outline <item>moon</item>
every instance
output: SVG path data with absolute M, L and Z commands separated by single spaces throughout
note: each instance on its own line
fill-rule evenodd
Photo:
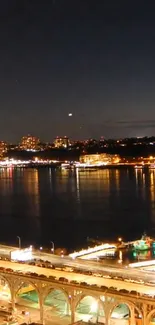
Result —
M 73 114 L 72 113 L 68 113 L 68 116 L 71 117 L 72 117 Z

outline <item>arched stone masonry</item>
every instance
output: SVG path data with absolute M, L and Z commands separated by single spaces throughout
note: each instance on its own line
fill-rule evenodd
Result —
M 102 310 L 104 314 L 104 318 L 105 316 L 104 304 L 103 302 L 100 298 L 100 295 L 96 295 L 91 293 L 89 295 L 88 291 L 86 294 L 86 292 L 82 292 L 77 298 L 74 306 L 74 315 L 75 317 L 76 310 L 81 301 L 86 298 L 89 297 L 95 300 L 98 306 L 97 311 L 97 316 L 96 314 L 97 320 L 98 322 L 99 312 L 100 311 Z
M 146 325 L 150 325 L 152 316 L 154 315 L 154 319 L 155 317 L 155 308 L 153 309 L 147 314 L 146 321 Z
M 132 302 L 126 299 L 115 299 L 113 302 L 109 303 L 109 305 L 107 309 L 106 307 L 107 313 L 107 320 L 108 318 L 107 325 L 110 321 L 112 313 L 116 307 L 120 305 L 121 304 L 123 304 L 127 306 L 129 310 L 129 324 L 132 325 L 136 325 L 135 312 L 136 309 L 138 312 L 138 314 L 142 315 L 142 319 L 143 318 L 143 314 L 141 310 Z
M 102 291 L 97 288 L 84 288 L 77 285 L 73 286 L 73 284 L 66 283 L 62 284 L 58 281 L 51 282 L 47 279 L 42 279 L 34 277 L 27 276 L 10 273 L 4 273 L 3 270 L 0 274 L 0 278 L 4 280 L 8 285 L 11 294 L 12 308 L 14 311 L 16 295 L 23 283 L 30 283 L 34 288 L 38 294 L 39 299 L 40 315 L 40 323 L 44 323 L 44 302 L 48 294 L 52 290 L 60 290 L 64 293 L 69 306 L 68 310 L 71 315 L 71 323 L 75 322 L 75 315 L 76 307 L 82 298 L 86 296 L 90 296 L 96 299 L 101 305 L 104 311 L 105 315 L 105 324 L 108 325 L 110 324 L 110 316 L 113 309 L 119 304 L 123 303 L 129 306 L 132 317 L 130 317 L 130 325 L 136 325 L 135 310 L 137 310 L 137 314 L 141 315 L 142 319 L 140 320 L 140 324 L 145 325 L 149 325 L 151 317 L 155 312 L 155 302 L 152 298 L 148 298 L 141 296 L 137 298 L 129 295 L 125 295 L 121 296 L 118 291 L 115 295 L 115 293 L 110 293 L 106 290 Z M 101 296 L 106 297 L 102 301 Z
M 45 307 L 45 304 L 46 300 L 52 292 L 59 292 L 59 295 L 63 295 L 65 299 L 65 307 L 64 314 L 69 316 L 71 313 L 70 306 L 70 302 L 69 295 L 64 288 L 60 287 L 57 287 L 49 286 L 44 290 L 43 299 L 43 304 L 44 306 L 42 307 Z M 52 304 L 51 305 L 52 307 Z

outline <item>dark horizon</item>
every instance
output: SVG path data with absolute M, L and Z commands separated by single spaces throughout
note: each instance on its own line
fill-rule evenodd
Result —
M 102 135 L 106 138 L 134 137 L 155 134 L 155 112 L 154 108 L 155 100 L 154 86 L 155 82 L 155 45 L 154 41 L 155 29 L 154 11 L 155 4 L 150 1 L 146 2 L 139 1 L 107 0 L 63 0 L 47 1 L 27 0 L 23 1 L 9 0 L 1 3 L 0 18 L 0 86 L 1 90 L 0 103 L 1 112 L 0 127 L 0 140 L 16 142 L 26 133 L 39 134 L 41 139 L 50 141 L 57 135 L 66 135 L 72 139 L 98 138 Z M 72 116 L 67 115 L 72 112 Z

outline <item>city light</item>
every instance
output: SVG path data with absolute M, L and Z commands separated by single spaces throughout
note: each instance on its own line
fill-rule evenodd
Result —
M 11 260 L 18 261 L 27 261 L 32 259 L 33 258 L 32 255 L 32 249 L 30 246 L 29 248 L 17 250 L 11 252 Z
M 34 136 L 29 135 L 27 136 L 22 137 L 21 141 L 20 142 L 20 146 L 21 150 L 31 151 L 35 151 L 34 152 L 40 149 L 39 145 L 40 141 L 40 139 Z
M 33 164 L 40 165 L 44 165 L 48 164 L 47 165 L 58 163 L 58 162 L 59 161 L 55 160 L 40 159 L 36 157 L 34 160 L 21 160 L 9 159 L 1 160 L 0 162 L 0 166 L 3 167 L 8 167 L 21 166 L 19 167 Z
M 90 311 L 93 313 L 96 313 L 98 308 L 98 304 L 97 301 L 94 301 L 91 305 Z
M 88 166 L 88 167 L 95 166 L 102 166 L 110 164 L 118 164 L 120 161 L 120 157 L 118 155 L 114 155 L 103 153 L 101 154 L 87 154 L 80 156 L 80 165 L 83 165 L 83 163 L 85 167 Z
M 64 136 L 65 137 L 56 137 L 56 139 L 54 141 L 54 146 L 57 148 L 61 148 L 59 149 L 64 148 L 68 148 L 70 143 L 68 137 Z

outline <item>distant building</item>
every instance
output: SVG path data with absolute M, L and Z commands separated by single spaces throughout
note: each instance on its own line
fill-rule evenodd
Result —
M 69 140 L 66 136 L 64 137 L 56 137 L 55 141 L 54 139 L 54 144 L 55 148 L 68 148 L 70 144 Z
M 7 151 L 7 143 L 3 141 L 0 141 L 0 156 L 3 156 Z
M 121 158 L 117 155 L 108 154 L 104 153 L 100 153 L 102 154 L 87 154 L 80 156 L 80 163 L 90 165 L 100 165 L 115 164 L 119 163 L 120 159 Z
M 40 145 L 40 139 L 34 136 L 29 135 L 27 136 L 22 137 L 21 141 L 20 142 L 19 146 L 21 150 L 33 151 L 33 150 L 35 151 L 40 149 L 39 143 Z

